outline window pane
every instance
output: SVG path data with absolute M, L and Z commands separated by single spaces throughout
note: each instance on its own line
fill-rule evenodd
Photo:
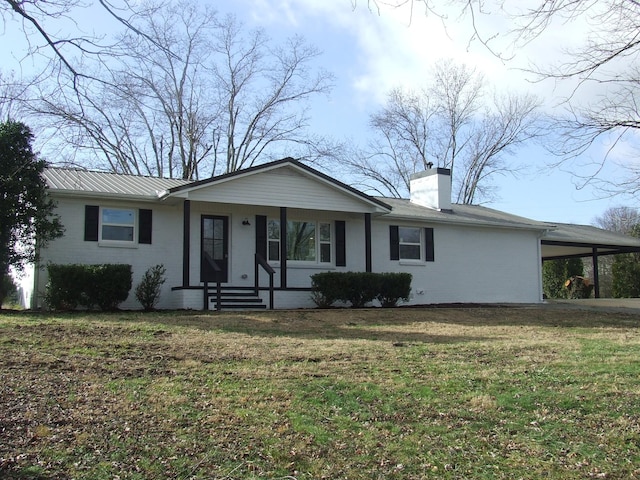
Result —
M 134 225 L 134 214 L 133 210 L 112 209 L 108 208 L 102 208 L 102 220 L 103 224 L 111 224 L 130 225 Z
M 202 242 L 203 244 L 203 249 L 204 253 L 208 254 L 212 259 L 213 257 L 213 248 L 214 250 L 213 244 L 213 240 L 210 238 L 203 238 Z
M 320 241 L 325 242 L 329 242 L 331 239 L 331 225 L 327 223 L 320 223 Z
M 420 245 L 408 245 L 400 244 L 400 259 L 405 259 L 420 260 L 421 256 L 420 255 L 421 248 Z
M 279 261 L 280 259 L 280 242 L 278 241 L 269 241 L 268 244 L 268 260 L 271 261 Z
M 404 227 L 399 227 L 399 238 L 401 243 L 415 243 L 420 244 L 420 228 Z
M 102 239 L 105 240 L 128 241 L 133 241 L 133 237 L 134 231 L 133 227 L 124 227 L 120 226 L 102 225 Z
M 328 243 L 322 243 L 320 246 L 320 261 L 324 263 L 328 263 L 331 262 L 331 245 Z
M 316 261 L 316 249 L 315 236 L 316 234 L 315 223 L 311 222 L 303 222 L 289 221 L 287 224 L 287 260 L 310 261 Z
M 216 260 L 223 260 L 224 258 L 224 243 L 223 241 L 218 239 L 214 239 L 213 242 L 213 259 Z
M 278 221 L 274 220 L 270 220 L 268 223 L 268 238 L 271 239 L 276 240 L 280 238 L 280 226 Z

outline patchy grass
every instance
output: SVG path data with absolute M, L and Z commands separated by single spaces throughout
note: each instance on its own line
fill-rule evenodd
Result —
M 363 310 L 325 310 L 203 314 L 193 313 L 37 315 L 5 312 L 0 317 L 0 477 L 22 479 L 122 479 L 393 478 L 507 479 L 520 478 L 640 478 L 640 318 L 631 314 L 542 307 Z

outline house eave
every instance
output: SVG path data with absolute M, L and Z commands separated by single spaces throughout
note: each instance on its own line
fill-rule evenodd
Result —
M 492 228 L 511 230 L 517 230 L 539 232 L 543 233 L 549 230 L 549 225 L 539 226 L 535 225 L 519 224 L 495 222 L 485 222 L 473 221 L 456 218 L 439 218 L 408 215 L 399 215 L 391 213 L 385 216 L 385 218 L 393 220 L 434 224 L 440 224 L 465 227 Z
M 97 192 L 76 191 L 53 189 L 48 189 L 47 192 L 52 198 L 81 198 L 101 200 L 123 201 L 121 202 L 132 201 L 150 203 L 156 203 L 160 200 L 158 196 L 142 195 L 124 195 L 121 193 Z

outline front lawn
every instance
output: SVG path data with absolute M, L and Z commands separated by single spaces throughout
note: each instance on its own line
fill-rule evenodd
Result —
M 53 315 L 3 312 L 0 316 L 0 478 L 33 479 L 252 479 L 397 479 L 640 478 L 640 318 L 635 315 L 538 306 L 532 307 L 318 310 L 204 314 L 181 312 Z

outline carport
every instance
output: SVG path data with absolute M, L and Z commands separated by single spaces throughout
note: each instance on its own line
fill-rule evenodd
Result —
M 550 230 L 541 238 L 541 245 L 542 261 L 559 259 L 592 257 L 594 276 L 594 297 L 599 299 L 600 291 L 599 287 L 598 260 L 599 256 L 636 252 L 640 252 L 640 239 L 594 227 L 586 225 L 560 224 L 549 224 Z

